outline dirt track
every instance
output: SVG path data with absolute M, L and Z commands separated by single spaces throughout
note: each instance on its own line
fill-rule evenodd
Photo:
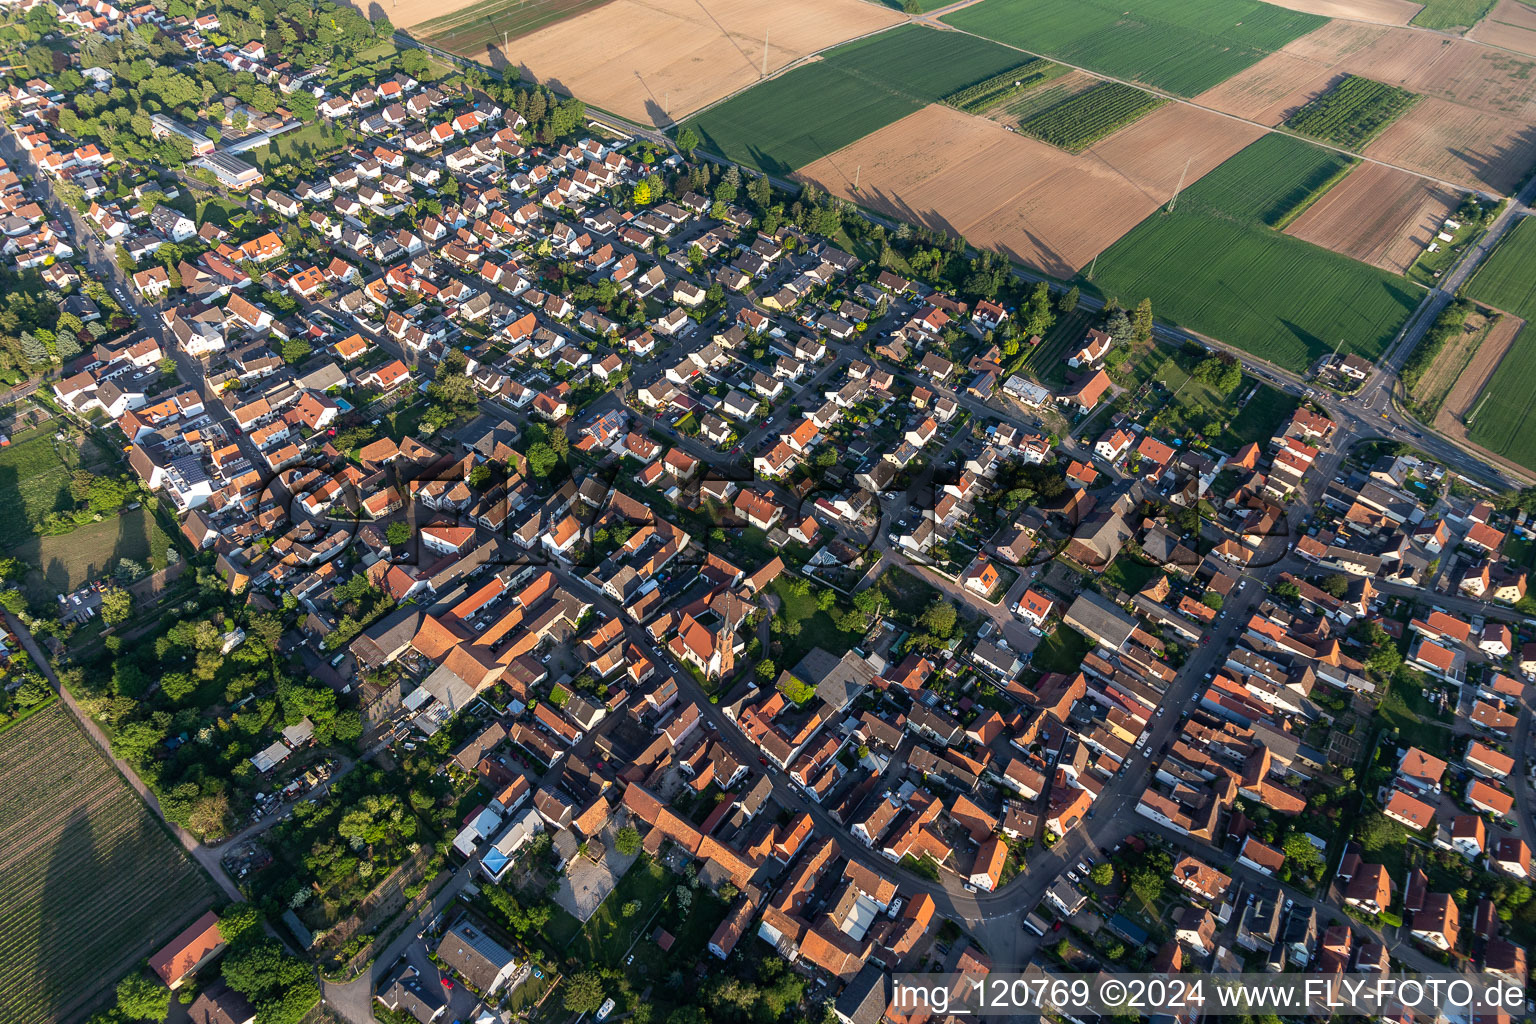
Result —
M 998 250 L 1053 275 L 1065 277 L 1079 269 L 1169 199 L 1188 158 L 1192 158 L 1186 186 L 1258 137 L 1263 130 L 1184 104 L 1167 104 L 1076 156 L 1003 128 L 993 121 L 939 105 L 931 105 L 804 168 L 800 174 L 830 191 L 888 214 L 958 233 L 974 244 Z M 855 176 L 861 185 L 856 195 L 851 188 Z

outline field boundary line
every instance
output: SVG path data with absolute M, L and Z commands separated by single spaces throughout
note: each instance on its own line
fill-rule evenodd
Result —
M 1347 156 L 1397 170 L 1454 190 L 1460 193 L 1474 193 L 1496 201 L 1511 198 L 1506 195 L 1483 188 L 1464 185 L 1367 155 L 1278 126 L 1269 125 L 1197 102 L 1193 98 L 1181 96 L 1153 86 L 1096 71 L 1060 58 L 990 38 L 985 35 L 946 24 L 945 28 L 1033 56 L 1052 61 L 1107 81 L 1116 82 L 1244 124 L 1260 129 L 1266 133 L 1279 134 Z

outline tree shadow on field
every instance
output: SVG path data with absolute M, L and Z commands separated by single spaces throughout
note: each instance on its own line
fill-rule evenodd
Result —
M 42 915 L 31 957 L 35 971 L 32 985 L 18 985 L 12 992 L 29 991 L 28 1002 L 46 1007 L 48 1020 L 83 1020 L 89 1011 L 105 1002 L 117 977 L 106 973 L 113 961 L 109 950 L 93 946 L 93 938 L 99 941 L 102 931 L 90 925 L 85 908 L 97 906 L 98 893 L 83 890 L 81 885 L 106 879 L 108 866 L 100 854 L 88 812 L 79 809 L 72 814 L 54 844 L 39 898 Z M 0 1019 L 21 1019 L 5 1008 L 8 986 L 0 986 Z

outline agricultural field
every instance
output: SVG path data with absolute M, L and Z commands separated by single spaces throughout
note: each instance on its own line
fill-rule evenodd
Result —
M 1421 9 L 1421 4 L 1412 0 L 1267 0 L 1280 7 L 1330 18 L 1336 18 L 1396 25 L 1406 25 Z
M 1115 82 L 1105 82 L 1036 114 L 1019 124 L 1019 131 L 1069 152 L 1078 153 L 1099 140 L 1120 130 L 1167 101 L 1162 98 L 1134 87 Z
M 1254 64 L 1292 40 L 1325 24 L 1324 18 L 1252 0 L 1143 0 L 1130 15 L 1125 4 L 1112 0 L 986 0 L 944 16 L 943 20 L 954 27 L 1099 72 L 1184 96 L 1194 96 Z
M 688 121 L 709 149 L 737 162 L 781 175 L 816 161 L 943 98 L 1019 65 L 1019 53 L 973 37 L 916 26 L 906 26 L 831 50 L 817 60 L 746 91 Z
M 1040 58 L 1035 58 L 943 98 L 943 102 L 964 112 L 980 114 L 1044 83 L 1068 73 L 1072 69 Z
M 487 44 L 518 39 L 548 25 L 602 6 L 606 0 L 508 0 L 484 0 L 440 16 L 412 24 L 413 35 L 440 48 L 454 52 L 484 49 Z
M 1297 372 L 1336 347 L 1375 360 L 1421 299 L 1420 291 L 1396 277 L 1289 236 L 1270 228 L 1336 178 L 1346 158 L 1285 136 L 1267 135 L 1183 192 L 1173 213 L 1156 212 L 1100 256 L 1092 284 L 1107 295 L 1151 296 L 1155 311 L 1166 320 L 1257 354 Z
M 1491 12 L 1467 35 L 1471 39 L 1530 55 L 1536 55 L 1536 8 L 1518 0 L 1499 0 Z
M 1525 320 L 1536 318 L 1536 222 L 1529 215 L 1519 221 L 1504 237 L 1493 252 L 1464 287 L 1466 296 L 1490 306 L 1515 314 Z
M 1536 335 L 1522 329 L 1512 340 L 1480 395 L 1463 418 L 1468 437 L 1473 443 L 1529 469 L 1536 469 L 1536 419 L 1532 418 L 1536 400 Z
M 1350 149 L 1358 150 L 1373 139 L 1413 104 L 1417 97 L 1411 92 L 1355 75 L 1346 75 L 1327 92 L 1308 103 L 1286 120 L 1285 125 L 1294 131 Z
M 1536 96 L 1536 61 L 1472 41 L 1392 26 L 1337 20 L 1300 38 L 1197 98 L 1204 105 L 1266 124 L 1277 125 L 1326 91 L 1342 75 L 1353 75 L 1399 87 L 1423 97 L 1361 150 L 1369 157 L 1462 186 L 1504 193 L 1520 182 L 1536 158 L 1536 133 L 1531 130 L 1528 112 Z
M 1488 12 L 1494 0 L 1422 0 L 1423 9 L 1411 20 L 1411 24 L 1425 28 L 1441 30 L 1467 29 L 1476 25 Z
M 991 120 L 970 116 L 941 105 L 931 105 L 804 168 L 800 175 L 834 193 L 882 213 L 963 235 L 972 244 L 998 251 L 1063 280 L 1087 266 L 1096 255 L 1169 200 L 1189 160 L 1187 182 L 1194 182 L 1262 134 L 1262 129 L 1185 104 L 1168 103 L 1076 156 L 1002 127 Z
M 1456 192 L 1404 171 L 1374 163 L 1360 163 L 1285 228 L 1290 235 L 1397 274 L 1405 274 L 1435 238 L 1443 221 L 1457 209 L 1460 197 Z
M 550 85 L 595 107 L 646 124 L 665 126 L 760 80 L 765 70 L 771 75 L 826 48 L 904 22 L 905 14 L 861 0 L 787 0 L 767 6 L 754 0 L 712 0 L 706 10 L 693 0 L 611 0 L 504 44 L 499 27 L 459 39 L 452 51 L 497 68 L 515 68 L 523 79 Z M 979 69 L 971 80 L 945 83 L 945 92 L 1020 61 L 1018 54 L 1008 54 L 1007 61 Z
M 1424 422 L 1433 422 L 1459 380 L 1469 367 L 1482 346 L 1502 318 L 1497 314 L 1485 316 L 1479 312 L 1469 315 L 1464 325 L 1452 334 L 1433 355 L 1428 367 L 1422 372 L 1409 390 L 1409 395 L 1415 415 Z M 1429 345 L 1429 338 L 1420 342 L 1420 346 Z M 1416 348 L 1414 355 L 1420 354 Z
M 0 950 L 0 1019 L 9 1024 L 27 1024 L 84 1019 L 119 977 L 210 907 L 214 893 L 210 884 L 81 731 L 63 706 L 56 702 L 0 736 Z
M 95 523 L 89 523 L 63 535 L 30 537 L 10 550 L 10 554 L 26 562 L 31 568 L 23 581 L 29 600 L 39 604 L 53 601 L 56 595 L 69 592 L 84 584 L 108 575 L 122 559 L 130 559 L 149 569 L 161 570 L 167 565 L 167 551 L 176 541 L 164 531 L 154 512 L 142 506 Z

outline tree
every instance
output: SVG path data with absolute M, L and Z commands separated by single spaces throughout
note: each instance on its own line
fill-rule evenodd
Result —
M 1110 885 L 1114 878 L 1114 869 L 1107 861 L 1095 865 L 1090 874 L 1090 878 L 1093 883 L 1101 887 Z
M 643 904 L 638 900 L 631 900 L 623 904 L 621 911 L 622 916 L 626 918 L 633 918 L 640 910 Z
M 1202 596 L 1201 601 L 1207 607 L 1218 611 L 1222 608 L 1224 601 L 1222 595 L 1214 591 L 1207 590 Z
M 115 586 L 110 586 L 103 592 L 100 609 L 103 620 L 109 625 L 115 625 L 124 621 L 128 618 L 131 612 L 132 600 L 131 596 L 127 591 Z
M 559 458 L 547 443 L 540 442 L 531 446 L 527 453 L 527 457 L 530 470 L 536 477 L 546 477 L 554 470 L 559 463 Z
M 1068 315 L 1075 312 L 1080 301 L 1080 290 L 1077 285 L 1073 285 L 1061 298 L 1058 303 L 1058 310 L 1063 315 Z
M 167 1015 L 171 993 L 163 984 L 140 971 L 135 971 L 122 979 L 117 985 L 117 1009 L 127 1018 L 137 1021 L 163 1021 Z
M 678 133 L 676 140 L 677 148 L 685 155 L 691 155 L 700 144 L 700 139 L 696 131 L 690 126 L 685 126 Z
M 601 976 L 595 971 L 590 969 L 581 972 L 567 979 L 564 1000 L 564 1006 L 567 1011 L 580 1014 L 595 1013 L 603 1004 L 605 997 Z
M 425 53 L 417 49 L 406 49 L 400 55 L 401 70 L 410 77 L 421 81 L 427 79 L 431 73 L 431 64 Z
M 953 603 L 939 596 L 925 611 L 919 619 L 919 624 L 935 636 L 947 638 L 952 634 L 957 618 L 957 610 Z
M 639 853 L 641 848 L 641 837 L 637 829 L 632 826 L 623 826 L 617 833 L 615 837 L 615 848 L 620 855 L 627 856 L 633 856 Z
M 1342 599 L 1348 591 L 1350 584 L 1349 578 L 1341 573 L 1333 573 L 1323 578 L 1319 583 L 1319 588 L 1328 594 L 1338 599 Z
M 387 526 L 385 532 L 387 542 L 393 547 L 399 547 L 408 543 L 412 535 L 412 531 L 409 523 L 402 521 L 396 521 Z
M 1309 877 L 1315 874 L 1323 865 L 1321 854 L 1307 837 L 1300 833 L 1293 833 L 1285 839 L 1282 849 L 1285 854 L 1287 863 L 1295 870 L 1299 870 Z
M 648 182 L 643 180 L 636 184 L 633 194 L 633 201 L 635 205 L 640 206 L 649 205 L 653 200 L 650 186 Z
M 1132 313 L 1133 338 L 1138 343 L 1149 341 L 1152 337 L 1153 325 L 1153 317 L 1151 304 L 1149 298 L 1143 298 Z

